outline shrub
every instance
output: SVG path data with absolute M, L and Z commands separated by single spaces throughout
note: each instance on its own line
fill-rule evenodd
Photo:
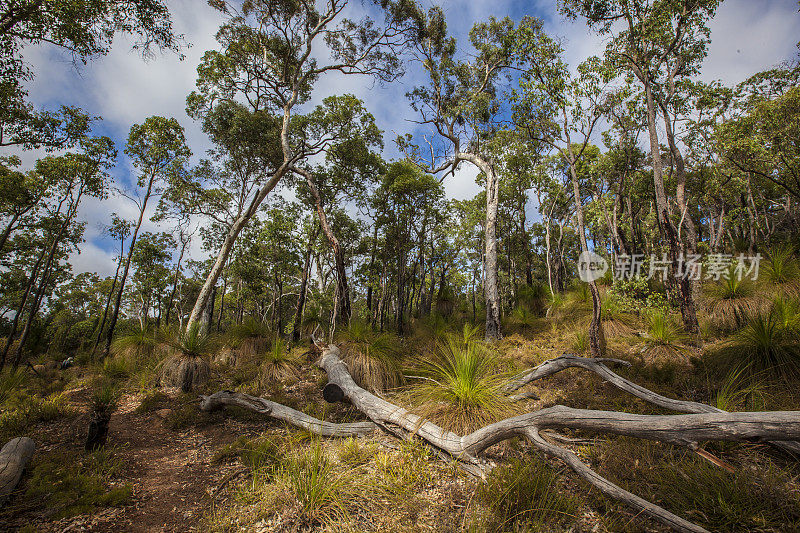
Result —
M 321 446 L 317 441 L 310 449 L 289 457 L 282 466 L 279 476 L 289 487 L 293 497 L 299 505 L 298 517 L 300 522 L 309 526 L 323 525 L 335 521 L 347 519 L 349 514 L 347 508 L 347 497 L 348 483 L 342 475 L 338 474 L 328 460 L 323 451 Z
M 264 361 L 261 372 L 262 380 L 269 383 L 286 379 L 298 377 L 298 359 L 281 338 L 277 338 L 272 344 L 271 348 L 262 355 Z
M 742 327 L 746 321 L 748 315 L 759 310 L 759 302 L 756 296 L 755 286 L 752 281 L 746 278 L 737 276 L 734 270 L 735 266 L 732 266 L 727 273 L 727 279 L 723 277 L 718 281 L 707 284 L 705 292 L 706 308 L 708 315 L 717 326 L 728 331 Z
M 796 282 L 800 274 L 800 269 L 794 255 L 795 249 L 789 244 L 780 244 L 772 247 L 767 254 L 766 261 L 763 270 L 768 281 L 780 285 L 792 283 Z

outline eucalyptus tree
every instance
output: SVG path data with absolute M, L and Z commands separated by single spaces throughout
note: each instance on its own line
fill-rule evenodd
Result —
M 582 252 L 586 257 L 590 252 L 586 236 L 586 225 L 579 173 L 579 166 L 586 166 L 583 160 L 591 146 L 590 139 L 602 113 L 604 104 L 603 83 L 606 73 L 598 57 L 593 57 L 578 65 L 576 75 L 572 76 L 562 58 L 563 49 L 561 44 L 544 33 L 541 20 L 525 17 L 514 34 L 514 52 L 523 69 L 517 90 L 511 96 L 514 106 L 514 121 L 523 137 L 556 150 L 565 163 L 571 179 L 573 198 L 575 203 L 578 235 Z M 588 281 L 593 305 L 592 319 L 589 328 L 590 352 L 597 358 L 606 350 L 601 321 L 601 304 L 599 290 L 594 279 Z
M 198 90 L 188 97 L 187 106 L 191 115 L 203 119 L 220 106 L 229 106 L 240 101 L 248 114 L 274 117 L 275 128 L 270 145 L 278 147 L 277 156 L 260 170 L 251 175 L 244 208 L 230 224 L 189 318 L 189 325 L 198 321 L 239 234 L 256 212 L 266 197 L 306 154 L 292 140 L 296 108 L 309 100 L 314 85 L 326 73 L 336 72 L 348 75 L 363 75 L 382 81 L 394 81 L 401 73 L 399 54 L 408 42 L 411 21 L 418 12 L 413 2 L 384 0 L 378 3 L 386 19 L 381 27 L 369 18 L 354 21 L 346 17 L 347 0 L 328 0 L 319 10 L 313 2 L 253 0 L 236 7 L 235 3 L 221 0 L 213 3 L 228 18 L 216 35 L 222 50 L 206 52 L 198 69 Z M 253 148 L 251 139 L 241 138 L 242 150 Z
M 682 318 L 687 331 L 696 334 L 699 330 L 690 279 L 680 275 L 680 263 L 681 241 L 672 214 L 664 184 L 662 155 L 658 137 L 659 106 L 667 107 L 670 103 L 667 99 L 676 94 L 673 89 L 678 81 L 697 74 L 706 55 L 710 32 L 707 23 L 722 0 L 693 0 L 689 2 L 679 2 L 671 0 L 631 0 L 624 2 L 609 0 L 596 0 L 589 2 L 578 0 L 561 0 L 561 11 L 571 18 L 583 17 L 591 27 L 610 38 L 606 51 L 606 59 L 621 71 L 631 71 L 644 88 L 657 219 L 661 234 L 667 243 L 674 276 L 677 280 Z
M 81 152 L 71 152 L 58 156 L 48 156 L 36 162 L 34 171 L 48 184 L 47 201 L 33 231 L 39 235 L 38 255 L 28 274 L 27 284 L 14 317 L 0 360 L 0 367 L 4 364 L 20 320 L 27 310 L 27 316 L 14 353 L 14 366 L 19 364 L 32 327 L 44 300 L 52 289 L 61 263 L 82 239 L 84 223 L 76 223 L 77 212 L 82 200 L 86 197 L 104 198 L 107 194 L 108 180 L 108 170 L 113 164 L 116 154 L 113 142 L 106 137 L 84 138 L 80 143 Z
M 399 334 L 405 332 L 409 312 L 412 308 L 413 300 L 424 281 L 417 283 L 417 273 L 422 270 L 421 257 L 424 253 L 425 236 L 435 221 L 436 211 L 441 209 L 444 198 L 443 186 L 435 177 L 420 170 L 416 165 L 404 160 L 389 164 L 371 201 L 376 208 L 376 224 L 383 237 L 384 249 L 382 253 L 383 272 L 381 278 L 378 309 L 382 317 L 390 300 L 394 299 L 395 315 L 395 326 Z
M 133 251 L 131 262 L 135 269 L 134 273 L 131 279 L 131 307 L 135 309 L 142 329 L 146 329 L 149 325 L 152 308 L 157 328 L 160 324 L 170 273 L 169 265 L 176 242 L 171 234 L 162 232 L 156 233 L 144 232 L 137 241 L 136 246 Z
M 87 62 L 90 58 L 107 54 L 116 35 L 122 33 L 133 37 L 133 47 L 147 56 L 157 49 L 178 51 L 182 43 L 182 37 L 174 34 L 170 14 L 165 2 L 158 0 L 94 0 L 90 2 L 71 0 L 5 0 L 0 5 L 0 146 L 18 145 L 24 147 L 69 148 L 88 132 L 89 116 L 74 108 L 62 106 L 57 112 L 37 110 L 29 103 L 25 84 L 35 76 L 22 57 L 25 46 L 44 45 L 69 53 L 74 62 Z
M 121 218 L 114 212 L 111 217 L 111 223 L 105 228 L 105 232 L 113 239 L 119 242 L 119 253 L 116 263 L 116 268 L 114 276 L 108 291 L 106 297 L 101 320 L 97 328 L 97 334 L 92 349 L 92 354 L 95 353 L 99 344 L 104 331 L 112 298 L 115 292 L 121 268 L 125 257 L 124 250 L 125 241 L 130 234 L 131 228 L 131 223 Z
M 169 183 L 177 180 L 184 171 L 191 152 L 186 145 L 184 130 L 176 119 L 154 116 L 148 118 L 141 124 L 135 124 L 131 127 L 125 150 L 134 168 L 138 172 L 137 185 L 140 190 L 132 198 L 138 209 L 138 217 L 133 227 L 127 254 L 120 278 L 114 306 L 110 320 L 103 355 L 108 355 L 121 308 L 123 294 L 138 236 L 151 198 L 160 196 Z
M 383 165 L 380 155 L 373 150 L 383 148 L 382 133 L 375 124 L 374 117 L 363 108 L 363 103 L 352 95 L 326 97 L 322 104 L 306 115 L 298 118 L 299 123 L 293 135 L 298 137 L 298 145 L 308 158 L 324 154 L 324 164 L 316 168 L 306 165 L 293 166 L 292 171 L 303 178 L 303 190 L 317 214 L 320 226 L 332 249 L 337 279 L 336 300 L 337 304 L 336 317 L 345 324 L 349 323 L 352 314 L 350 290 L 348 284 L 344 252 L 326 216 L 325 205 L 338 205 L 347 201 L 364 204 L 370 186 L 378 181 Z
M 424 137 L 425 147 L 414 144 L 412 135 L 399 138 L 398 143 L 408 156 L 428 172 L 434 174 L 454 174 L 462 162 L 470 162 L 485 176 L 486 199 L 484 296 L 486 304 L 486 319 L 485 336 L 488 341 L 501 338 L 501 306 L 498 282 L 498 255 L 497 218 L 500 180 L 492 152 L 492 143 L 498 130 L 503 127 L 504 111 L 497 97 L 502 83 L 506 80 L 514 62 L 510 36 L 513 29 L 513 22 L 507 17 L 502 20 L 491 18 L 488 22 L 475 24 L 470 32 L 470 41 L 475 51 L 471 60 L 459 60 L 455 38 L 448 36 L 443 12 L 435 6 L 420 22 L 420 35 L 415 48 L 416 59 L 428 73 L 429 80 L 426 85 L 414 88 L 408 95 L 415 111 L 419 113 L 418 124 L 432 129 L 433 138 Z

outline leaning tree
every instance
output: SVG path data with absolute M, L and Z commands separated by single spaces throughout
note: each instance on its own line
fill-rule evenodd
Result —
M 276 120 L 272 142 L 279 150 L 274 159 L 260 160 L 261 166 L 249 174 L 243 208 L 230 223 L 188 320 L 188 326 L 199 321 L 239 234 L 257 212 L 266 197 L 306 156 L 302 147 L 292 141 L 298 107 L 309 101 L 312 90 L 321 77 L 330 73 L 366 76 L 383 82 L 395 80 L 402 72 L 399 54 L 409 43 L 412 20 L 418 18 L 416 4 L 405 0 L 382 0 L 365 4 L 368 11 L 381 11 L 385 22 L 380 26 L 367 16 L 355 21 L 348 16 L 356 9 L 346 0 L 328 0 L 320 10 L 313 2 L 275 2 L 267 0 L 253 0 L 236 7 L 234 2 L 219 1 L 212 4 L 228 17 L 216 35 L 222 50 L 206 52 L 198 69 L 198 90 L 188 97 L 187 106 L 191 115 L 205 121 L 219 107 L 242 103 L 241 114 L 273 116 Z M 259 150 L 255 144 L 262 141 L 243 135 L 236 139 L 241 151 Z

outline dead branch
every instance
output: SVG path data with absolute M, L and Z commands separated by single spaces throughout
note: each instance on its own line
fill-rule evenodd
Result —
M 376 425 L 369 421 L 339 424 L 320 420 L 302 412 L 269 400 L 237 392 L 221 391 L 208 396 L 200 396 L 200 408 L 204 411 L 211 411 L 228 405 L 237 406 L 263 414 L 286 422 L 304 429 L 312 433 L 327 437 L 357 437 L 367 435 L 375 431 Z

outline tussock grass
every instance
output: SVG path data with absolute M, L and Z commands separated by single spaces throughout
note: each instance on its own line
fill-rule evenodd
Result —
M 793 531 L 800 527 L 800 499 L 796 491 L 790 488 L 791 476 L 768 461 L 756 470 L 743 465 L 731 473 L 696 456 L 687 450 L 629 438 L 619 438 L 595 449 L 593 462 L 598 466 L 600 473 L 625 488 L 651 501 L 655 501 L 678 515 L 691 520 L 712 531 L 730 532 L 751 531 Z
M 375 332 L 367 323 L 353 320 L 342 334 L 344 359 L 353 378 L 361 387 L 374 392 L 381 393 L 399 386 L 402 382 L 401 363 L 401 355 L 398 348 L 400 340 L 391 334 Z
M 492 471 L 484 484 L 478 485 L 477 496 L 480 502 L 488 508 L 491 514 L 487 523 L 478 525 L 482 531 L 517 531 L 521 530 L 540 531 L 562 530 L 575 519 L 578 511 L 578 503 L 565 488 L 564 484 L 557 472 L 539 457 L 531 457 L 523 461 L 514 459 Z
M 263 362 L 261 368 L 260 377 L 263 384 L 273 383 L 290 379 L 297 379 L 299 376 L 299 359 L 296 353 L 291 350 L 281 338 L 278 338 L 273 341 L 271 348 L 261 355 Z
M 647 359 L 651 360 L 666 359 L 673 359 L 677 357 L 686 358 L 687 352 L 685 345 L 690 339 L 668 314 L 656 311 L 647 314 L 647 329 L 643 337 L 640 353 Z
M 744 327 L 727 340 L 717 352 L 716 357 L 730 368 L 746 368 L 749 373 L 762 372 L 779 377 L 800 377 L 800 338 L 794 325 L 784 326 L 783 317 L 772 311 L 767 313 L 758 313 L 749 318 Z
M 159 342 L 154 332 L 142 327 L 137 324 L 137 327 L 129 333 L 115 337 L 111 345 L 111 355 L 116 358 L 128 359 L 134 361 L 146 359 L 154 355 Z
M 424 379 L 409 393 L 421 414 L 448 429 L 461 433 L 471 431 L 507 415 L 514 409 L 501 390 L 507 377 L 504 372 L 500 372 L 497 357 L 482 343 L 470 339 L 471 331 L 465 330 L 463 337 L 451 335 L 439 342 L 432 358 L 417 360 L 418 371 Z

